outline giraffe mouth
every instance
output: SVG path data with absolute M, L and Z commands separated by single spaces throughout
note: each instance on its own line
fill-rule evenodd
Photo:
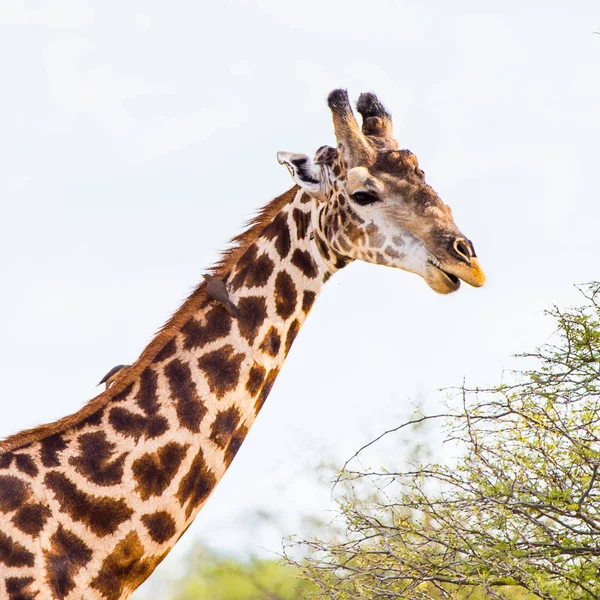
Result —
M 457 290 L 460 286 L 460 278 L 453 274 L 448 272 L 442 268 L 438 260 L 434 257 L 429 257 L 427 260 L 428 264 L 432 266 L 441 278 L 443 282 L 446 286 L 448 288 L 446 293 Z
M 477 257 L 472 257 L 469 264 L 462 263 L 443 266 L 437 257 L 430 255 L 427 259 L 427 267 L 425 275 L 425 279 L 430 287 L 439 293 L 446 294 L 451 293 L 459 289 L 461 281 L 475 287 L 481 287 L 485 282 L 485 276 L 482 270 Z

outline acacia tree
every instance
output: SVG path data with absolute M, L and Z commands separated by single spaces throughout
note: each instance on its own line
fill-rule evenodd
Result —
M 489 389 L 461 389 L 444 418 L 447 441 L 457 442 L 462 450 L 454 464 L 421 464 L 399 472 L 343 470 L 339 478 L 346 482 L 346 492 L 337 502 L 345 533 L 335 539 L 293 542 L 309 552 L 306 561 L 293 561 L 318 587 L 320 596 L 340 600 L 359 598 L 400 598 L 424 600 L 434 598 L 536 598 L 568 600 L 592 600 L 600 597 L 600 282 L 579 287 L 586 301 L 583 306 L 565 310 L 555 307 L 547 312 L 558 324 L 553 340 L 530 354 L 520 355 L 532 367 L 513 375 L 512 382 Z M 412 424 L 443 416 L 414 418 Z M 408 428 L 407 423 L 391 431 Z

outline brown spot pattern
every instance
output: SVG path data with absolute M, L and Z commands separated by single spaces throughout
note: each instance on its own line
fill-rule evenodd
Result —
M 125 400 L 128 398 L 132 391 L 134 386 L 134 382 L 131 382 L 120 392 L 112 396 L 112 402 L 120 402 Z
M 207 411 L 205 406 L 197 392 L 189 365 L 178 359 L 174 359 L 165 368 L 164 373 L 167 378 L 172 397 L 176 404 L 176 413 L 181 426 L 193 432 L 198 432 L 203 418 Z
M 254 364 L 250 370 L 248 379 L 245 387 L 251 396 L 255 396 L 259 391 L 265 378 L 266 372 L 265 368 L 262 365 Z
M 277 330 L 274 326 L 271 326 L 263 339 L 259 348 L 261 351 L 273 357 L 277 356 L 279 352 L 281 344 L 281 339 Z
M 20 530 L 25 533 L 33 536 L 39 534 L 45 525 L 51 513 L 50 509 L 48 507 L 41 504 L 27 504 L 20 508 L 12 519 L 13 524 Z
M 174 536 L 176 532 L 176 525 L 174 520 L 168 512 L 164 511 L 158 511 L 153 513 L 147 514 L 142 516 L 141 519 L 148 531 L 150 538 L 157 543 L 161 544 L 166 542 Z
M 288 255 L 291 247 L 291 240 L 289 228 L 286 217 L 283 213 L 279 213 L 267 227 L 263 230 L 263 237 L 269 240 L 275 240 L 274 243 L 275 248 L 282 259 Z
M 232 406 L 226 410 L 218 413 L 211 427 L 210 439 L 218 446 L 222 449 L 226 447 L 235 431 L 241 419 L 239 411 L 236 407 Z
M 155 560 L 144 559 L 144 549 L 136 532 L 132 530 L 115 548 L 112 553 L 104 559 L 98 575 L 91 583 L 91 587 L 97 590 L 108 600 L 118 600 L 125 590 L 134 590 L 150 575 L 159 561 Z
M 303 294 L 302 305 L 302 309 L 304 313 L 308 313 L 312 307 L 316 297 L 316 292 L 306 290 Z
M 140 383 L 138 391 L 135 397 L 137 405 L 148 415 L 155 414 L 158 410 L 157 383 L 158 379 L 157 375 L 153 369 L 147 366 L 142 372 L 140 378 Z
M 184 349 L 190 350 L 202 347 L 209 343 L 226 336 L 230 333 L 232 320 L 231 316 L 220 305 L 216 305 L 206 313 L 206 323 L 203 325 L 194 318 L 191 318 L 182 326 L 181 331 L 184 336 Z
M 31 494 L 31 490 L 27 484 L 17 477 L 10 475 L 0 476 L 0 512 L 7 513 L 15 510 L 24 504 Z
M 59 455 L 67 446 L 67 444 L 59 433 L 57 433 L 41 440 L 40 445 L 41 446 L 40 453 L 41 460 L 44 467 L 54 467 L 60 465 Z
M 32 567 L 34 564 L 34 555 L 23 546 L 5 534 L 0 531 L 0 563 L 2 563 L 8 567 Z
M 250 297 L 241 297 L 238 302 L 238 307 L 241 312 L 241 317 L 238 321 L 238 325 L 240 333 L 252 346 L 257 334 L 267 315 L 267 311 L 265 298 L 261 297 Z
M 14 458 L 14 454 L 11 452 L 7 452 L 0 454 L 0 469 L 6 469 L 10 467 Z
M 265 402 L 271 390 L 280 369 L 276 368 L 269 371 L 261 390 L 255 402 L 255 408 L 257 413 L 261 409 Z
M 90 495 L 82 491 L 63 474 L 56 471 L 51 471 L 46 474 L 44 481 L 47 487 L 53 492 L 56 499 L 61 505 L 62 509 L 74 520 L 84 523 L 99 537 L 103 537 L 114 532 L 121 523 L 129 519 L 133 511 L 129 508 L 126 502 L 122 499 L 115 500 L 114 498 Z
M 137 440 L 143 435 L 148 439 L 156 438 L 165 433 L 168 428 L 168 422 L 165 417 L 158 415 L 154 415 L 150 417 L 146 417 L 128 410 L 122 407 L 114 407 L 110 410 L 109 417 L 109 424 L 118 432 L 127 437 L 132 437 Z
M 6 591 L 8 595 L 8 600 L 33 600 L 38 594 L 38 592 L 27 589 L 34 581 L 34 577 L 12 577 L 6 579 Z
M 15 457 L 15 463 L 18 470 L 34 478 L 38 473 L 38 468 L 31 456 L 24 454 L 16 454 Z
M 246 251 L 238 261 L 235 274 L 231 280 L 231 290 L 236 291 L 244 284 L 249 273 L 256 261 L 257 257 L 258 249 L 256 244 L 252 244 Z
M 295 207 L 292 214 L 296 227 L 297 240 L 301 240 L 305 238 L 307 234 L 311 219 L 311 212 L 304 212 Z
M 201 448 L 193 461 L 188 472 L 182 479 L 177 494 L 181 507 L 187 504 L 186 513 L 186 519 L 190 516 L 194 509 L 204 502 L 216 484 L 216 478 L 205 462 Z
M 306 277 L 313 280 L 317 275 L 317 267 L 311 254 L 307 251 L 301 250 L 297 248 L 294 252 L 291 260 L 292 264 L 298 268 L 304 275 Z
M 198 359 L 198 366 L 204 373 L 211 391 L 219 400 L 229 391 L 235 389 L 239 380 L 241 363 L 246 356 L 242 353 L 234 354 L 234 347 L 229 344 L 206 354 Z
M 100 424 L 104 413 L 104 409 L 99 409 L 93 413 L 89 416 L 75 425 L 74 428 L 75 430 L 79 430 L 87 428 L 91 426 L 95 426 Z
M 264 253 L 256 259 L 255 263 L 248 268 L 245 282 L 245 286 L 249 288 L 254 287 L 262 287 L 267 283 L 273 271 L 275 266 L 273 262 L 266 253 Z
M 76 471 L 95 484 L 102 486 L 112 486 L 121 482 L 123 475 L 123 466 L 126 456 L 126 452 L 113 459 L 116 444 L 108 440 L 105 431 L 97 431 L 80 435 L 78 439 L 79 454 L 70 458 L 69 463 L 74 466 Z
M 285 349 L 285 354 L 287 355 L 296 336 L 300 328 L 300 323 L 297 319 L 293 319 L 295 320 L 291 323 L 286 336 Z
M 297 300 L 297 294 L 296 287 L 290 275 L 285 271 L 280 271 L 276 277 L 275 286 L 275 306 L 277 314 L 284 319 L 288 319 L 295 311 Z
M 61 524 L 50 540 L 50 551 L 44 551 L 46 567 L 46 581 L 54 599 L 63 599 L 75 588 L 74 578 L 80 569 L 86 565 L 92 558 L 92 551 L 80 538 L 70 531 L 66 530 Z
M 179 444 L 175 442 L 170 442 L 153 453 L 147 453 L 143 455 L 132 464 L 132 472 L 137 484 L 136 489 L 142 499 L 146 500 L 151 496 L 158 496 L 162 495 L 175 476 L 187 452 L 188 446 Z
M 175 338 L 171 338 L 156 355 L 152 361 L 153 365 L 154 364 L 161 362 L 169 358 L 174 355 L 177 349 L 176 344 Z
M 237 453 L 243 442 L 248 432 L 248 428 L 245 426 L 241 426 L 234 432 L 227 446 L 224 456 L 224 461 L 227 467 L 228 467 Z
M 330 254 L 327 246 L 323 240 L 322 239 L 320 235 L 316 234 L 315 236 L 315 240 L 317 247 L 319 251 L 326 261 L 330 261 Z

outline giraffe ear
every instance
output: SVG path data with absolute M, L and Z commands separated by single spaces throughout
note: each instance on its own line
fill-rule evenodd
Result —
M 303 154 L 297 154 L 286 152 L 277 152 L 277 158 L 279 163 L 285 165 L 288 169 L 295 183 L 299 186 L 311 196 L 319 201 L 325 201 L 327 197 L 328 186 L 327 179 L 324 175 L 324 169 L 320 166 L 316 164 L 307 156 Z

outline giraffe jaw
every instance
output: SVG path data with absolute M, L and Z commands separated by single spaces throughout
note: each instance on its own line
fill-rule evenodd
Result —
M 441 294 L 447 294 L 452 293 L 458 290 L 460 286 L 460 279 L 456 276 L 442 269 L 438 260 L 434 257 L 429 257 L 427 260 L 427 266 L 425 276 L 425 280 L 430 287 L 435 291 Z
M 442 266 L 439 260 L 431 254 L 427 259 L 426 269 L 424 278 L 430 287 L 435 291 L 441 294 L 447 294 L 452 293 L 458 290 L 460 286 L 461 280 L 470 285 L 476 287 L 481 287 L 485 281 L 485 276 L 476 257 L 472 257 L 469 264 L 461 264 L 451 267 L 447 265 Z

